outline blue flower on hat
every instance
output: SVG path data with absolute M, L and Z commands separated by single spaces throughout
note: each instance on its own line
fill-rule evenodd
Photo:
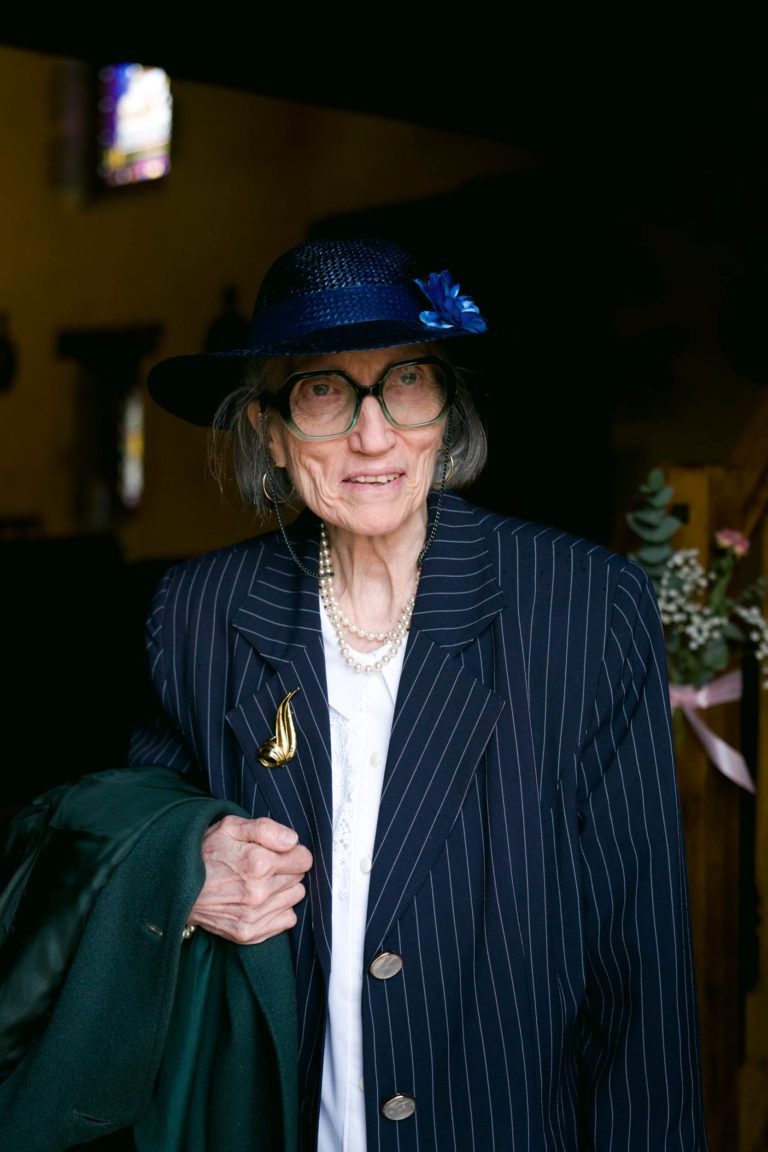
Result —
M 439 273 L 431 273 L 426 282 L 416 278 L 415 282 L 434 306 L 434 311 L 425 310 L 420 313 L 420 319 L 427 327 L 444 329 L 453 328 L 461 329 L 469 333 L 483 333 L 486 329 L 486 320 L 481 316 L 478 308 L 469 296 L 460 294 L 460 283 L 452 283 L 451 275 L 447 269 Z

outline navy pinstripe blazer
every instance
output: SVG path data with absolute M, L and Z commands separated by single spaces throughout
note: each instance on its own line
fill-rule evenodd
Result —
M 449 494 L 422 572 L 399 687 L 378 822 L 365 941 L 366 964 L 383 949 L 403 955 L 401 972 L 384 981 L 364 972 L 362 997 L 368 1152 L 497 1152 L 592 1149 L 695 1152 L 706 1149 L 686 867 L 669 720 L 664 645 L 656 603 L 645 571 L 618 554 L 557 530 L 487 512 Z M 268 533 L 173 567 L 162 578 L 147 618 L 147 648 L 159 709 L 153 723 L 135 730 L 130 761 L 167 765 L 204 779 L 212 792 L 293 827 L 315 856 L 292 940 L 298 996 L 304 1148 L 313 1148 L 320 1075 L 325 980 L 330 966 L 332 820 L 330 738 L 317 583 L 300 572 L 279 534 Z M 293 690 L 298 750 L 288 766 L 271 770 L 258 763 L 258 747 L 274 730 L 277 705 Z M 305 565 L 317 569 L 317 522 L 306 512 L 289 531 Z M 397 1122 L 383 1117 L 380 1103 L 396 1091 L 415 1097 L 416 1113 Z

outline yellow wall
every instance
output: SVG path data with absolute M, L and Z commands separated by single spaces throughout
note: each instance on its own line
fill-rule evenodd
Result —
M 176 131 L 172 173 L 160 186 L 119 190 L 114 196 L 88 197 L 71 177 L 63 185 L 61 139 L 70 130 L 58 96 L 63 83 L 76 83 L 81 65 L 53 56 L 0 46 L 0 306 L 20 360 L 14 387 L 0 395 L 0 519 L 33 516 L 46 536 L 65 536 L 83 529 L 75 516 L 73 496 L 75 397 L 81 366 L 57 353 L 60 332 L 159 324 L 163 340 L 141 369 L 163 356 L 200 350 L 208 324 L 219 309 L 222 285 L 237 285 L 242 309 L 248 316 L 263 273 L 280 251 L 303 239 L 312 223 L 326 217 L 448 193 L 475 178 L 525 168 L 532 159 L 508 144 L 429 129 L 384 118 L 310 106 L 204 84 L 173 81 Z M 254 526 L 244 511 L 223 506 L 217 489 L 205 473 L 206 433 L 166 415 L 149 401 L 146 412 L 146 490 L 142 506 L 122 520 L 117 530 L 126 558 L 171 557 L 201 551 L 247 534 Z

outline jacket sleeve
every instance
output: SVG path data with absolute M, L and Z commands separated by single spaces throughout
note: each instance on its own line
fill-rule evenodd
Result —
M 582 747 L 579 787 L 580 842 L 585 932 L 586 991 L 581 1040 L 588 1112 L 584 1117 L 586 1143 L 600 1152 L 618 1148 L 690 1151 L 706 1149 L 700 1081 L 699 1032 L 693 962 L 686 858 L 672 742 L 663 633 L 654 594 L 645 573 L 628 565 L 618 582 L 590 727 Z
M 167 646 L 167 635 L 186 636 L 186 613 L 191 610 L 188 602 L 191 595 L 187 581 L 188 565 L 172 566 L 164 573 L 154 592 L 144 628 L 144 661 L 146 680 L 145 704 L 131 731 L 126 762 L 131 765 L 162 764 L 202 783 L 199 761 L 182 730 L 181 709 L 192 710 L 177 682 L 177 675 L 172 670 L 174 654 Z

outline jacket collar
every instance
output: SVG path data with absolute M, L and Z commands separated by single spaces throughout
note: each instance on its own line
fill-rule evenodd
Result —
M 423 564 L 411 626 L 413 631 L 426 632 L 434 643 L 455 653 L 471 642 L 501 610 L 505 600 L 492 569 L 489 543 L 475 508 L 460 498 L 447 493 L 442 500 L 435 536 Z M 314 647 L 321 634 L 317 579 L 302 572 L 284 541 L 278 538 L 276 547 L 267 551 L 247 596 L 234 616 L 234 625 L 265 658 L 278 666 L 296 655 L 295 650 Z M 305 510 L 287 531 L 291 545 L 303 568 L 316 574 L 319 563 L 319 519 Z M 430 527 L 438 513 L 438 496 L 429 494 Z

